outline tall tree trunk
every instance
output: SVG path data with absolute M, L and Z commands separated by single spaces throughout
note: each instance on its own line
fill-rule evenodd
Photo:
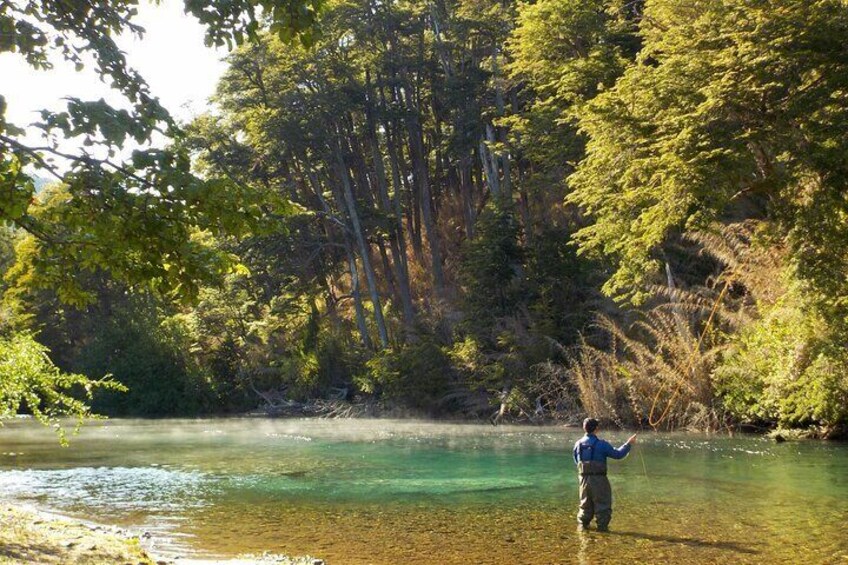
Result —
M 406 284 L 401 288 L 409 294 L 403 300 L 412 308 L 412 287 L 409 272 L 409 262 L 403 216 L 403 207 L 402 196 L 404 192 L 409 193 L 408 183 L 401 176 L 401 169 L 398 162 L 397 151 L 401 145 L 395 141 L 388 126 L 386 130 L 389 135 L 387 141 L 388 150 L 392 172 L 392 180 L 395 190 L 393 197 L 393 207 L 397 229 L 396 233 L 397 237 L 398 257 L 401 262 L 401 272 L 405 278 Z M 413 244 L 413 253 L 416 253 L 416 259 L 421 264 L 422 254 L 420 244 L 417 253 Z M 414 333 L 409 331 L 407 337 L 413 339 Z M 412 312 L 414 322 L 414 308 Z
M 359 275 L 353 250 L 348 239 L 345 237 L 345 244 L 348 261 L 349 271 L 351 278 L 351 295 L 354 301 L 355 315 L 357 325 L 363 345 L 368 349 L 373 349 L 373 344 L 370 338 L 367 327 L 364 309 L 361 297 Z
M 408 182 L 405 177 L 402 177 L 402 167 L 399 161 L 398 152 L 401 148 L 401 143 L 398 136 L 394 136 L 390 135 L 387 141 L 388 151 L 392 173 L 392 180 L 394 188 L 393 202 L 392 202 L 397 226 L 398 244 L 402 251 L 401 258 L 404 263 L 404 268 L 408 276 L 409 271 L 404 224 L 404 216 L 403 195 L 410 192 Z M 416 259 L 421 259 L 421 250 L 420 246 L 417 252 Z M 386 123 L 387 132 L 391 133 L 391 131 Z M 407 217 L 407 226 L 410 222 L 409 217 Z M 415 247 L 413 244 L 413 252 L 416 253 Z
M 422 232 L 420 224 L 420 210 L 418 194 L 419 193 L 417 179 L 411 183 L 409 179 L 416 175 L 408 169 L 404 151 L 404 138 L 401 128 L 397 124 L 393 127 L 395 143 L 391 144 L 391 148 L 397 153 L 394 163 L 398 166 L 401 182 L 404 188 L 403 194 L 406 198 L 407 227 L 415 259 L 420 265 L 424 263 L 423 253 Z M 394 103 L 399 106 L 404 104 L 395 87 L 392 91 Z M 408 147 L 411 147 L 411 140 L 408 140 Z M 409 151 L 410 162 L 413 156 Z
M 496 43 L 493 47 L 493 79 L 495 90 L 495 100 L 498 117 L 503 117 L 505 114 L 505 106 L 500 73 L 500 52 L 499 47 Z M 511 162 L 509 153 L 506 149 L 499 153 L 503 172 L 501 183 L 501 196 L 508 202 L 511 196 Z M 501 146 L 505 148 L 507 142 L 505 128 L 497 127 L 497 139 Z
M 529 245 L 533 240 L 533 230 L 528 193 L 522 182 L 519 192 L 519 206 L 521 213 L 524 226 L 524 232 L 525 240 Z
M 429 244 L 434 285 L 437 293 L 441 293 L 444 288 L 444 277 L 442 265 L 441 243 L 440 238 L 433 214 L 431 191 L 429 180 L 429 168 L 424 147 L 423 132 L 420 124 L 419 111 L 412 97 L 411 89 L 406 85 L 403 89 L 408 110 L 407 117 L 411 152 L 415 177 L 419 187 L 419 202 L 424 226 Z
M 397 281 L 398 292 L 402 308 L 404 323 L 408 330 L 414 325 L 414 310 L 412 302 L 405 255 L 407 250 L 401 248 L 400 243 L 403 239 L 402 226 L 399 221 L 399 217 L 395 216 L 396 221 L 390 221 L 390 235 L 389 239 Z M 374 167 L 380 203 L 384 212 L 388 214 L 392 214 L 392 205 L 389 198 L 388 189 L 388 183 L 379 140 L 376 129 L 376 120 L 374 116 L 374 94 L 370 81 L 370 76 L 366 72 L 367 91 L 370 103 L 366 107 L 366 122 Z
M 485 138 L 481 138 L 479 145 L 479 153 L 484 174 L 491 193 L 496 200 L 501 199 L 501 189 L 496 155 L 490 146 L 496 143 L 496 138 L 494 128 L 491 124 L 486 124 L 485 131 L 486 129 Z
M 374 315 L 382 348 L 388 347 L 389 343 L 388 334 L 384 318 L 375 275 L 369 256 L 369 247 L 365 239 L 358 213 L 347 167 L 344 161 L 340 146 L 336 146 L 335 150 L 336 168 L 342 184 L 344 200 L 347 206 L 353 232 L 360 250 L 360 254 L 374 311 Z
M 682 309 L 681 309 L 679 305 L 673 307 L 673 315 L 681 340 L 683 340 L 690 352 L 694 351 L 694 347 L 690 342 L 683 339 L 686 336 L 690 334 L 688 323 L 686 316 Z M 670 264 L 667 260 L 665 266 L 668 287 L 673 293 L 676 289 L 676 286 Z
M 406 123 L 409 136 L 410 154 L 413 165 L 413 175 L 418 186 L 417 203 L 421 211 L 421 215 L 429 246 L 434 287 L 437 294 L 442 294 L 444 287 L 444 276 L 442 262 L 441 242 L 434 216 L 427 155 L 424 145 L 424 135 L 421 123 L 421 102 L 419 98 L 423 80 L 421 74 L 417 75 L 418 84 L 413 85 L 408 69 L 403 64 L 398 71 L 403 97 L 402 101 L 406 109 Z M 418 43 L 416 68 L 425 69 L 425 53 L 424 30 L 427 24 L 422 20 L 423 25 L 418 35 Z M 398 52 L 396 38 L 391 34 L 389 41 L 394 52 Z
M 346 227 L 342 224 L 342 239 L 348 262 L 348 269 L 351 280 L 351 294 L 354 304 L 356 322 L 362 344 L 368 349 L 373 349 L 373 344 L 368 331 L 361 295 L 359 275 L 352 245 Z M 305 168 L 308 181 L 312 188 L 325 216 L 324 220 L 325 224 L 330 218 L 335 218 L 329 205 L 324 197 L 320 182 L 304 157 Z
M 386 281 L 390 293 L 398 303 L 400 300 L 400 293 L 395 275 L 395 270 L 393 267 L 393 262 L 389 259 L 384 238 L 379 238 L 376 242 L 377 249 L 381 260 L 383 271 L 385 273 Z
M 476 221 L 472 190 L 472 163 L 468 157 L 463 157 L 461 162 L 459 171 L 460 177 L 460 186 L 462 202 L 463 216 L 465 225 L 466 235 L 469 240 L 473 239 L 475 234 L 475 221 Z
M 475 203 L 475 219 L 480 216 L 485 206 L 489 196 L 493 194 L 485 189 L 486 183 L 484 180 L 485 176 L 485 158 L 483 155 L 485 148 L 481 146 L 478 150 L 479 162 L 479 166 L 475 166 L 478 164 L 472 159 L 474 185 L 477 187 L 475 191 L 477 199 Z

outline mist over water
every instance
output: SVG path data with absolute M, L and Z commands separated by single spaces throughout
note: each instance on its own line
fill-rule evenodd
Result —
M 676 560 L 692 563 L 837 562 L 848 558 L 848 542 L 842 528 L 848 519 L 848 445 L 822 442 L 773 443 L 763 438 L 644 433 L 629 458 L 609 464 L 615 499 L 612 535 L 578 534 L 575 527 L 577 488 L 570 446 L 582 434 L 575 428 L 499 426 L 382 420 L 304 420 L 210 419 L 206 420 L 114 420 L 87 424 L 67 449 L 59 447 L 54 433 L 28 421 L 12 421 L 0 430 L 0 496 L 50 507 L 84 517 L 155 532 L 160 548 L 172 554 L 233 555 L 266 551 L 316 555 L 334 563 L 550 563 Z M 624 441 L 627 432 L 601 433 L 614 444 Z

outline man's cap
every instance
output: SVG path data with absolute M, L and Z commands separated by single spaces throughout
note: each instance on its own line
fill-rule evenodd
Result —
M 596 430 L 599 424 L 598 420 L 591 418 L 586 418 L 583 422 L 583 428 L 586 433 L 591 433 Z

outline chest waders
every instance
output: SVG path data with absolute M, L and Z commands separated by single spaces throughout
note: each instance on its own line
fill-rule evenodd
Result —
M 611 488 L 607 475 L 607 466 L 605 461 L 598 461 L 594 460 L 595 447 L 599 440 L 595 437 L 593 442 L 580 443 L 578 454 L 579 492 L 580 498 L 578 520 L 583 527 L 587 529 L 594 516 L 597 521 L 598 531 L 607 531 L 612 514 L 612 495 Z

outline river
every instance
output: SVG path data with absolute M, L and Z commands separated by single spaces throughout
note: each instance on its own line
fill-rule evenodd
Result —
M 757 436 L 641 433 L 635 450 L 625 460 L 609 462 L 615 500 L 611 534 L 576 532 L 577 482 L 569 450 L 581 433 L 574 428 L 498 426 L 382 420 L 308 420 L 204 419 L 200 420 L 111 420 L 87 423 L 66 449 L 59 446 L 54 432 L 27 420 L 8 421 L 0 430 L 0 497 L 43 506 L 76 516 L 151 532 L 160 553 L 172 556 L 224 557 L 265 551 L 322 557 L 330 564 L 621 563 L 848 563 L 848 444 L 809 441 L 778 443 Z M 600 433 L 617 445 L 628 435 L 623 431 Z

